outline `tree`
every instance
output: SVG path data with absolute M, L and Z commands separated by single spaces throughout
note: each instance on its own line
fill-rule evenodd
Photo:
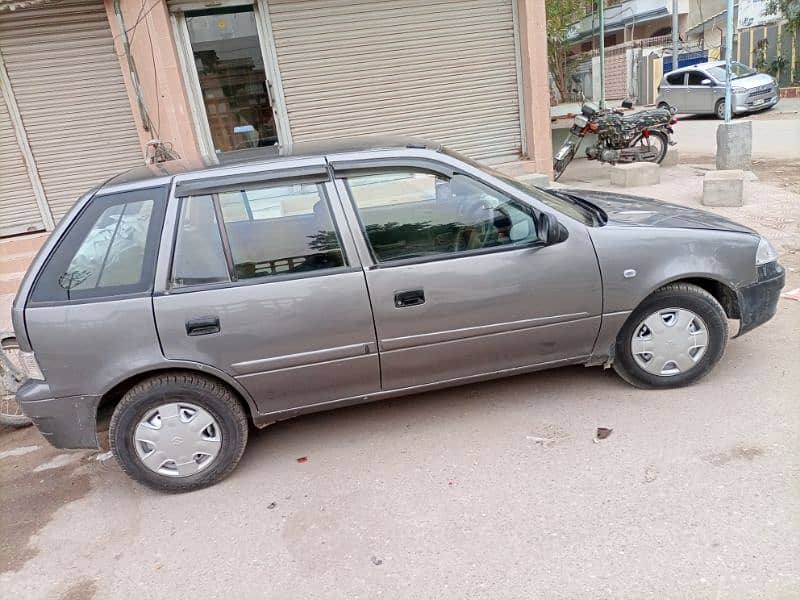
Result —
M 800 29 L 800 0 L 769 0 L 766 7 L 767 14 L 778 14 L 779 11 L 786 20 L 788 28 L 792 33 Z
M 586 14 L 587 8 L 591 6 L 591 0 L 546 0 L 546 24 L 548 44 L 548 59 L 549 67 L 562 98 L 567 98 L 570 91 L 569 72 L 569 46 L 567 37 L 570 26 Z

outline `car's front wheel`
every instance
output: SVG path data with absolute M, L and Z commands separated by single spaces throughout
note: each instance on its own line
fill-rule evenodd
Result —
M 684 283 L 674 283 L 661 288 L 649 296 L 631 315 L 617 337 L 614 368 L 623 379 L 635 386 L 643 388 L 671 388 L 684 386 L 695 382 L 710 372 L 722 356 L 728 339 L 728 327 L 724 309 L 712 295 L 698 286 Z
M 723 120 L 725 119 L 725 103 L 724 98 L 716 102 L 715 109 L 715 114 L 718 119 Z
M 155 376 L 138 383 L 125 394 L 115 409 L 111 420 L 109 433 L 111 448 L 123 471 L 134 479 L 152 488 L 167 491 L 187 491 L 211 485 L 228 475 L 238 465 L 248 438 L 248 422 L 244 410 L 228 388 L 213 379 L 189 373 L 170 373 Z

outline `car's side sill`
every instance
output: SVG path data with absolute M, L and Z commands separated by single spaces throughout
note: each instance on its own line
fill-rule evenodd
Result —
M 462 378 L 445 380 L 408 387 L 378 392 L 370 394 L 317 403 L 289 409 L 254 415 L 254 424 L 258 427 L 264 427 L 274 422 L 284 420 L 305 414 L 392 398 L 485 381 L 557 367 L 584 363 L 590 357 L 587 355 L 573 357 L 501 370 Z

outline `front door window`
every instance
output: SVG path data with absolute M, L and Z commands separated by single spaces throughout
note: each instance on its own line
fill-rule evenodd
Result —
M 265 69 L 253 7 L 232 7 L 230 8 L 187 12 L 185 16 L 191 48 L 214 149 L 217 154 L 236 150 L 277 145 L 278 139 L 274 115 L 267 90 Z
M 374 259 L 379 263 L 495 248 L 530 245 L 538 240 L 536 225 L 532 212 L 510 198 L 469 177 L 458 174 L 449 179 L 426 172 L 402 171 L 391 171 L 384 173 L 348 177 L 347 184 Z

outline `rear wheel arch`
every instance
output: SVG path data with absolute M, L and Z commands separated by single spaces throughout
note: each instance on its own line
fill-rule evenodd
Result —
M 242 386 L 230 377 L 206 365 L 187 363 L 179 363 L 172 365 L 167 365 L 150 368 L 128 376 L 123 380 L 116 383 L 102 394 L 96 409 L 96 416 L 95 425 L 98 438 L 101 447 L 108 448 L 107 439 L 105 439 L 112 414 L 126 393 L 135 386 L 145 380 L 157 376 L 171 374 L 186 374 L 202 376 L 211 379 L 228 388 L 239 403 L 251 422 L 257 423 L 258 410 L 253 400 Z

